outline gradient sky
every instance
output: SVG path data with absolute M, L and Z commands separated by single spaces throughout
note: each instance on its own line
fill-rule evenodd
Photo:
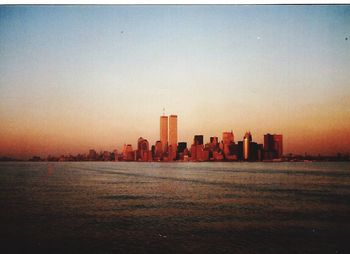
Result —
M 98 150 L 120 149 L 123 143 L 135 144 L 139 136 L 146 138 L 153 144 L 159 137 L 159 117 L 164 106 L 166 114 L 178 114 L 178 140 L 191 143 L 194 134 L 204 134 L 206 143 L 210 136 L 220 136 L 223 131 L 233 130 L 236 141 L 241 140 L 246 130 L 251 130 L 254 141 L 263 142 L 264 133 L 280 133 L 284 135 L 284 153 L 327 153 L 350 152 L 350 6 L 173 6 L 0 6 L 0 156 L 29 157 L 35 154 L 43 156 L 86 152 L 91 148 Z

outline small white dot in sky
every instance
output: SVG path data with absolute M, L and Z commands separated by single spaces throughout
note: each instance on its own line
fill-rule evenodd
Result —
M 262 38 L 259 36 L 257 36 L 257 40 L 260 40 Z

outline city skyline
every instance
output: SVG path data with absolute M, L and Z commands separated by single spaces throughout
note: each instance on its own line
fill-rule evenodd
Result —
M 76 154 L 48 154 L 43 157 L 37 154 L 29 158 L 14 158 L 6 156 L 0 156 L 0 160 L 4 161 L 19 160 L 42 161 L 128 161 L 149 162 L 194 161 L 198 162 L 213 161 L 228 161 L 235 162 L 240 161 L 255 162 L 262 161 L 266 162 L 307 161 L 349 161 L 349 153 L 319 154 L 311 154 L 306 152 L 303 154 L 283 153 L 284 142 L 282 134 L 275 134 L 267 133 L 263 135 L 263 143 L 259 144 L 254 140 L 250 131 L 246 131 L 243 138 L 239 141 L 235 140 L 235 135 L 233 131 L 222 131 L 222 140 L 217 136 L 211 136 L 205 139 L 204 135 L 198 134 L 194 135 L 191 142 L 183 141 L 175 142 L 177 135 L 177 115 L 164 116 L 164 109 L 163 114 L 160 118 L 159 140 L 155 141 L 154 146 L 145 137 L 138 137 L 135 150 L 132 144 L 124 143 L 121 149 L 113 147 L 113 151 L 103 150 L 97 151 L 93 148 L 89 149 L 88 153 L 80 152 Z M 173 139 L 173 143 L 168 141 Z M 164 136 L 168 138 L 164 140 Z
M 206 143 L 212 135 L 221 137 L 222 132 L 233 130 L 235 137 L 243 138 L 246 131 L 250 131 L 257 143 L 263 143 L 265 133 L 284 133 L 284 153 L 305 154 L 323 154 L 348 153 L 350 145 L 350 72 L 349 41 L 350 7 L 345 5 L 330 6 L 178 6 L 65 6 L 0 6 L 0 156 L 27 158 L 33 155 L 66 154 L 77 154 L 94 147 L 97 151 L 121 149 L 124 143 L 136 146 L 138 137 L 145 137 L 152 146 L 159 137 L 159 117 L 163 108 L 178 115 L 177 141 L 191 142 L 195 134 L 204 135 Z
M 152 146 L 145 137 L 139 137 L 137 141 L 137 145 L 135 150 L 132 144 L 124 144 L 122 149 L 115 148 L 112 152 L 106 150 L 98 152 L 92 148 L 89 150 L 88 154 L 84 153 L 55 156 L 56 155 L 48 155 L 45 159 L 36 155 L 28 160 L 35 161 L 40 161 L 44 160 L 51 161 L 123 161 L 154 162 L 170 162 L 179 161 L 186 162 L 190 161 L 195 162 L 203 162 L 212 161 L 216 162 L 223 161 L 241 161 L 252 162 L 263 161 L 267 162 L 296 161 L 300 159 L 296 156 L 287 156 L 283 154 L 283 134 L 264 134 L 264 144 L 255 143 L 250 132 L 246 132 L 242 141 L 235 142 L 233 131 L 227 132 L 222 132 L 222 139 L 216 136 L 210 136 L 210 142 L 205 142 L 204 136 L 200 134 L 195 135 L 192 142 L 177 141 L 177 115 L 167 116 L 163 114 L 159 120 L 160 125 L 159 134 L 159 139 Z M 1 160 L 11 160 L 11 158 L 6 157 Z M 341 159 L 340 155 L 337 159 Z

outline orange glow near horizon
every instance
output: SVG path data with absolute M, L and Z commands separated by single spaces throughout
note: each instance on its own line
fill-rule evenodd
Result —
M 22 126 L 22 128 L 6 129 L 1 126 L 0 133 L 1 142 L 0 151 L 0 156 L 7 156 L 24 159 L 37 155 L 45 157 L 49 155 L 57 156 L 70 154 L 74 155 L 87 153 L 89 149 L 94 149 L 99 152 L 104 150 L 111 151 L 117 148 L 120 152 L 124 143 L 129 143 L 136 147 L 136 141 L 141 136 L 147 139 L 152 146 L 159 137 L 159 127 L 155 126 L 150 136 L 144 135 L 138 130 L 134 132 L 132 130 L 124 134 L 110 128 L 97 128 L 98 121 L 96 121 L 92 131 L 88 131 L 85 127 L 62 125 L 55 128 L 34 128 L 30 125 Z M 281 126 L 280 130 L 274 129 L 263 131 L 257 127 L 249 129 L 252 132 L 253 140 L 259 143 L 263 143 L 263 135 L 267 133 L 279 133 L 283 135 L 284 141 L 284 153 L 304 154 L 305 153 L 317 155 L 319 153 L 324 155 L 349 152 L 350 130 L 343 121 L 342 124 L 325 126 L 313 124 L 311 120 L 310 123 L 304 122 L 298 125 L 297 123 L 290 127 Z M 238 128 L 226 128 L 220 131 L 218 126 L 206 130 L 202 125 L 199 131 L 183 130 L 182 123 L 186 121 L 179 116 L 179 142 L 183 141 L 187 142 L 188 146 L 192 143 L 194 134 L 204 134 L 205 142 L 209 142 L 209 136 L 218 136 L 220 141 L 222 137 L 222 132 L 233 129 L 235 137 L 235 142 L 242 140 L 245 129 L 234 131 Z M 157 126 L 159 119 L 154 119 Z M 74 131 L 75 128 L 80 131 Z
M 165 115 L 177 114 L 177 141 L 192 144 L 193 136 L 199 134 L 204 135 L 204 142 L 209 142 L 210 135 L 222 138 L 222 132 L 234 130 L 235 142 L 242 140 L 245 132 L 250 130 L 254 142 L 263 143 L 263 135 L 267 133 L 283 134 L 284 154 L 333 154 L 350 152 L 350 40 L 344 40 L 349 37 L 350 17 L 350 6 L 255 6 L 182 6 L 112 6 L 101 7 L 91 6 L 0 6 L 0 156 L 27 158 L 37 155 L 41 156 L 86 153 L 91 149 L 105 151 L 121 150 L 124 143 L 136 146 L 137 138 L 144 137 L 152 146 L 160 138 L 159 119 L 165 107 Z

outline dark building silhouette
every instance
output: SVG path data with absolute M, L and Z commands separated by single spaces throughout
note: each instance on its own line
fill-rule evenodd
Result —
M 239 153 L 238 149 L 238 145 L 232 142 L 232 143 L 228 144 L 230 145 L 224 144 L 224 155 L 226 160 L 231 161 L 237 161 L 238 159 L 238 153 Z
M 185 142 L 179 142 L 177 146 L 176 160 L 184 160 L 184 156 L 187 155 L 188 155 L 187 143 Z
M 88 160 L 92 161 L 97 160 L 98 156 L 96 151 L 94 149 L 90 149 L 89 152 L 88 156 Z
M 237 154 L 237 159 L 241 161 L 241 160 L 250 161 L 259 161 L 263 160 L 264 153 L 263 149 L 263 145 L 252 141 L 252 137 L 250 133 L 251 132 L 247 132 L 245 136 L 243 141 L 239 141 L 236 147 L 234 152 L 238 153 Z
M 177 145 L 176 143 L 173 147 L 173 145 L 169 145 L 168 148 L 167 157 L 167 161 L 172 161 L 176 159 L 177 151 Z
M 153 160 L 155 156 L 155 145 L 152 145 L 151 149 L 151 153 Z
M 185 142 L 180 142 L 178 143 L 177 152 L 179 153 L 183 153 L 184 151 L 187 147 L 187 143 Z
M 257 143 L 255 142 L 250 142 L 249 147 L 249 160 L 252 161 L 257 161 L 259 156 L 258 153 L 259 147 Z
M 258 160 L 261 161 L 264 159 L 264 153 L 263 144 L 258 144 Z
M 203 145 L 203 138 L 204 140 L 203 135 L 195 135 L 194 138 L 194 145 Z
M 269 160 L 275 159 L 279 159 L 282 157 L 283 153 L 283 136 L 279 134 L 268 134 L 264 135 L 264 159 Z
M 132 145 L 130 144 L 124 144 L 123 151 L 123 160 L 126 161 L 134 161 L 135 159 L 135 152 L 132 148 Z
M 238 148 L 238 160 L 243 160 L 243 141 L 239 141 L 237 142 Z
M 239 148 L 238 144 L 233 144 L 235 143 L 229 145 L 229 153 L 232 155 L 236 155 L 238 157 L 239 152 Z
M 163 145 L 161 141 L 159 139 L 158 142 L 157 140 L 155 144 L 154 153 L 153 160 L 158 161 L 162 160 L 163 158 Z

